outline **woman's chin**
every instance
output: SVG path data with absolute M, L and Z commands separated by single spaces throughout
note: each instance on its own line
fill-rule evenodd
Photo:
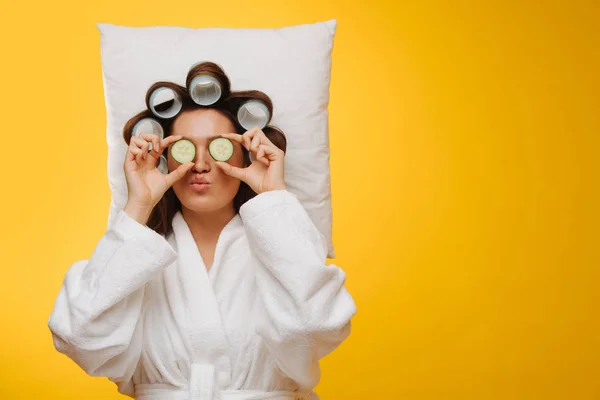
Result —
M 213 196 L 206 194 L 202 195 L 192 194 L 185 199 L 182 203 L 185 207 L 195 212 L 199 212 L 203 213 L 215 211 L 219 210 L 226 206 L 226 203 L 223 205 L 218 196 Z

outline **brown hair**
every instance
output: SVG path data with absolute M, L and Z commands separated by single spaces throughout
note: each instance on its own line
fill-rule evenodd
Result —
M 203 62 L 192 67 L 188 72 L 186 79 L 186 88 L 171 82 L 160 81 L 153 84 L 146 93 L 146 104 L 147 108 L 127 121 L 123 129 L 123 137 L 128 146 L 129 145 L 134 125 L 143 118 L 151 118 L 161 124 L 166 138 L 171 134 L 173 125 L 178 116 L 186 111 L 202 108 L 211 108 L 219 111 L 232 122 L 237 133 L 242 134 L 247 131 L 240 124 L 237 118 L 237 111 L 242 104 L 249 100 L 258 100 L 264 103 L 267 107 L 271 116 L 273 115 L 273 105 L 271 99 L 264 93 L 258 90 L 232 91 L 229 79 L 222 68 L 218 64 L 211 62 Z M 166 236 L 172 231 L 172 220 L 177 211 L 181 211 L 181 204 L 171 186 L 152 210 L 147 225 L 156 232 Z M 168 119 L 156 117 L 150 110 L 149 99 L 152 92 L 159 87 L 167 87 L 175 91 L 180 97 L 182 101 L 182 107 L 176 117 Z M 217 102 L 209 106 L 198 105 L 190 98 L 189 87 L 192 80 L 197 74 L 207 74 L 217 79 L 221 86 L 221 96 Z M 286 137 L 280 129 L 268 123 L 262 130 L 269 139 L 279 148 L 285 152 L 287 145 Z M 242 205 L 257 194 L 243 181 L 234 199 L 234 208 L 237 213 Z M 158 111 L 168 109 L 174 100 L 170 100 L 155 106 Z M 242 146 L 243 152 L 244 165 L 250 165 L 249 152 Z

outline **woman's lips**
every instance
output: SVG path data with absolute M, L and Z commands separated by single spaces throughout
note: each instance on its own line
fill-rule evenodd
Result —
M 210 187 L 210 184 L 206 183 L 199 182 L 195 183 L 191 183 L 190 186 L 191 189 L 196 192 L 203 192 L 207 191 Z

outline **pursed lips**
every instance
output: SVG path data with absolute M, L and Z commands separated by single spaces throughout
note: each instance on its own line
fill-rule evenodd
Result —
M 199 179 L 195 178 L 197 179 L 193 179 L 190 184 L 208 184 L 210 183 L 203 179 Z

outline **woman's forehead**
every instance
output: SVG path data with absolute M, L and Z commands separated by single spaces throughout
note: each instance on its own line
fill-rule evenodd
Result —
M 229 119 L 217 110 L 211 109 L 199 109 L 183 112 L 174 122 L 171 135 L 181 135 L 187 138 L 193 138 L 200 139 L 214 137 L 214 134 L 235 132 L 235 128 Z

